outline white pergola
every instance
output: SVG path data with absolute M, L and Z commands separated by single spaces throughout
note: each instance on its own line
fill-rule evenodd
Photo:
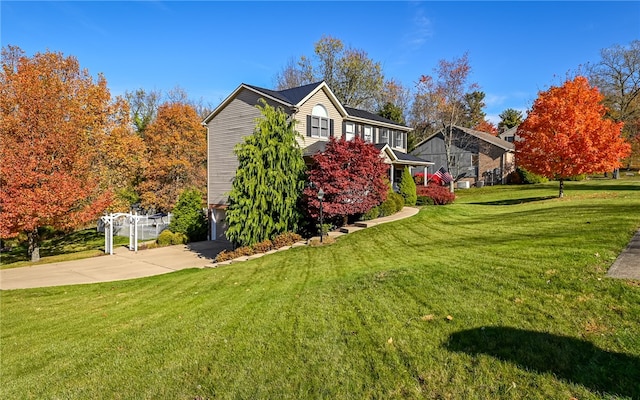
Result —
M 129 224 L 129 250 L 137 252 L 138 248 L 138 223 L 141 217 L 136 212 L 135 214 L 129 213 L 112 213 L 102 216 L 101 219 L 105 226 L 105 253 L 113 254 L 113 224 L 115 220 L 122 217 L 126 217 Z

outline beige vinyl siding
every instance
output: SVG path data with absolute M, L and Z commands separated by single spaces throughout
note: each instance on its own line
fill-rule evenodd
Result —
M 298 112 L 295 117 L 298 121 L 297 126 L 297 130 L 302 136 L 301 140 L 298 141 L 302 149 L 318 141 L 328 140 L 324 138 L 312 137 L 307 136 L 307 116 L 311 115 L 313 107 L 318 104 L 322 104 L 327 111 L 329 119 L 334 121 L 334 136 L 339 139 L 342 135 L 342 117 L 336 106 L 331 101 L 324 90 L 320 90 L 314 94 L 314 95 L 301 105 Z
M 227 203 L 227 194 L 231 189 L 238 163 L 234 150 L 235 145 L 242 142 L 244 137 L 252 134 L 255 127 L 255 119 L 261 116 L 260 112 L 255 106 L 261 96 L 251 91 L 244 89 L 237 94 L 235 98 L 208 123 L 208 201 L 210 205 L 222 205 Z M 274 102 L 272 106 L 280 105 Z

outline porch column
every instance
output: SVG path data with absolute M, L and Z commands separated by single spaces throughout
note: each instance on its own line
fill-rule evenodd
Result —
M 215 213 L 215 209 L 210 209 L 211 223 L 211 230 L 210 232 L 211 238 L 209 239 L 215 241 L 217 238 L 217 222 Z
M 390 182 L 392 190 L 393 190 L 394 178 L 394 165 L 392 164 L 390 164 Z
M 423 184 L 425 187 L 428 186 L 428 177 L 427 179 L 428 171 L 428 166 L 424 166 L 424 175 Z

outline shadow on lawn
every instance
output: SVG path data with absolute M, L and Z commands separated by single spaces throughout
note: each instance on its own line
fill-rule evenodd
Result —
M 557 199 L 559 196 L 540 196 L 536 197 L 513 199 L 509 199 L 493 201 L 485 202 L 473 202 L 468 204 L 483 205 L 494 205 L 498 206 L 522 204 L 527 203 L 552 199 Z
M 626 354 L 610 352 L 599 348 L 589 342 L 570 337 L 507 327 L 487 327 L 465 330 L 451 334 L 445 345 L 449 350 L 462 352 L 473 355 L 484 354 L 506 361 L 514 363 L 520 367 L 543 373 L 551 373 L 562 379 L 584 386 L 588 389 L 636 399 L 640 398 L 640 358 Z

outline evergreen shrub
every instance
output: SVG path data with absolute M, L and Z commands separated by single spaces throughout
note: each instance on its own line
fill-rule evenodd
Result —
M 412 206 L 416 204 L 417 197 L 416 190 L 416 183 L 411 175 L 408 167 L 405 167 L 398 187 L 400 195 L 403 197 L 404 203 L 409 206 Z
M 168 246 L 172 244 L 173 236 L 173 232 L 168 229 L 166 229 L 161 232 L 156 240 L 157 244 L 160 246 Z

